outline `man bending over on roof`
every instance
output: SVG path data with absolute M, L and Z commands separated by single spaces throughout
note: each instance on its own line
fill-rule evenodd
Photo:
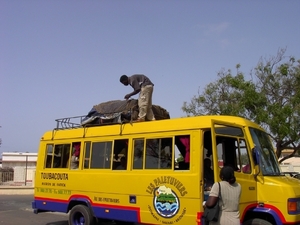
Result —
M 140 93 L 139 96 L 138 100 L 139 112 L 138 118 L 136 122 L 139 122 L 147 120 L 155 120 L 155 118 L 152 109 L 152 99 L 153 87 L 154 85 L 148 77 L 142 74 L 135 74 L 133 75 L 128 77 L 127 75 L 122 75 L 120 78 L 120 82 L 126 86 L 130 85 L 134 90 L 134 91 L 124 96 L 126 97 L 123 97 L 127 100 L 132 96 L 138 94 L 136 93 Z

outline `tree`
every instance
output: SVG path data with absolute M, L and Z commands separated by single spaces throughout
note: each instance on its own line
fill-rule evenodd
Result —
M 218 74 L 218 79 L 206 86 L 202 94 L 195 95 L 192 99 L 190 103 L 184 102 L 182 109 L 188 116 L 195 115 L 215 114 L 222 115 L 231 115 L 240 116 L 254 121 L 266 129 L 275 143 L 276 147 L 276 155 L 280 157 L 283 149 L 293 149 L 292 153 L 280 160 L 280 162 L 295 155 L 300 149 L 300 60 L 296 61 L 294 57 L 284 57 L 286 49 L 280 49 L 275 57 L 268 59 L 260 59 L 258 64 L 250 74 L 250 80 L 245 80 L 244 74 L 239 71 L 240 65 L 236 65 L 236 74 L 232 75 L 232 70 L 221 70 Z

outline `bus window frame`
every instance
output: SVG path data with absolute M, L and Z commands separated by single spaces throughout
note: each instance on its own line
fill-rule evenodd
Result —
M 217 137 L 219 136 L 231 138 L 235 138 L 238 140 L 243 139 L 247 148 L 247 149 L 251 151 L 247 134 L 243 125 L 240 125 L 238 124 L 225 121 L 217 120 L 211 120 L 211 127 L 212 147 L 212 151 L 214 156 L 218 156 L 217 141 Z M 232 134 L 228 134 L 220 133 L 216 132 L 216 129 L 219 127 L 217 126 L 237 128 L 241 129 L 243 135 Z M 218 169 L 219 170 L 220 168 L 218 160 L 218 157 L 213 157 L 213 161 L 214 169 Z M 251 164 L 251 152 L 247 151 L 248 153 L 249 161 Z M 216 176 L 215 179 L 216 181 Z

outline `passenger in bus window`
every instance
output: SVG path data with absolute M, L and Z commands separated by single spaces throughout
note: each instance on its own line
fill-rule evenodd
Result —
M 74 144 L 72 158 L 71 156 L 71 161 L 70 168 L 73 169 L 77 169 L 79 167 L 79 163 L 80 149 L 80 144 Z
M 126 170 L 127 168 L 127 161 L 126 157 L 121 157 L 120 161 L 120 165 L 116 167 L 116 170 Z
M 53 168 L 60 168 L 61 166 L 61 161 L 62 153 L 61 155 L 62 147 L 61 145 L 57 145 L 59 146 L 55 146 L 54 155 Z

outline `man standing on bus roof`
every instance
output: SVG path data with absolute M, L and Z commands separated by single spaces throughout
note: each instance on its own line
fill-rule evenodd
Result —
M 153 87 L 154 85 L 148 77 L 142 74 L 135 74 L 133 75 L 128 77 L 127 75 L 122 75 L 120 78 L 120 82 L 126 86 L 130 85 L 134 90 L 134 91 L 124 96 L 126 97 L 123 97 L 127 100 L 132 96 L 137 94 L 140 93 L 139 96 L 138 100 L 139 112 L 138 118 L 136 122 L 139 122 L 147 120 L 155 120 L 155 118 L 152 109 L 152 99 Z

